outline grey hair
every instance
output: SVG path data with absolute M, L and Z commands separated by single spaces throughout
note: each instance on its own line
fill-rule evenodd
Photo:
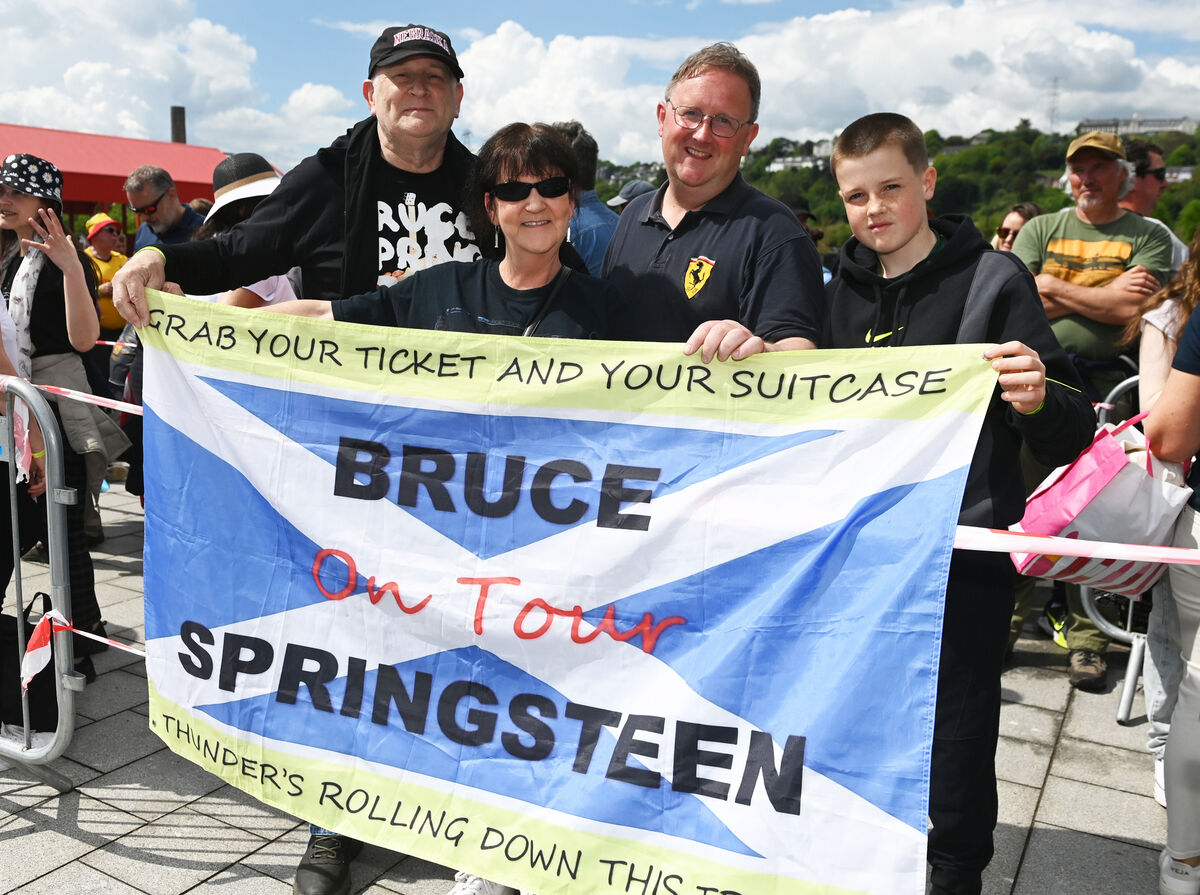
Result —
M 175 186 L 173 179 L 167 171 L 159 167 L 150 165 L 144 165 L 136 168 L 130 173 L 125 182 L 123 188 L 127 192 L 140 192 L 149 186 L 158 191 L 164 192 Z
M 1136 164 L 1127 160 L 1118 160 L 1126 175 L 1118 191 L 1118 199 L 1123 198 L 1131 192 L 1135 185 L 1136 173 Z
M 1135 163 L 1122 159 L 1116 159 L 1125 174 L 1124 178 L 1118 190 L 1118 201 L 1126 196 L 1135 187 L 1136 171 Z M 1073 196 L 1073 191 L 1070 182 L 1070 168 L 1069 163 L 1065 168 L 1062 180 L 1063 190 L 1067 196 Z

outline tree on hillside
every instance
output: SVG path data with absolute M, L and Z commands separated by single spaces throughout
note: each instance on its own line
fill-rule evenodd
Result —
M 1164 160 L 1166 165 L 1171 166 L 1193 166 L 1197 164 L 1197 160 L 1195 151 L 1190 144 L 1182 144 L 1175 148 Z

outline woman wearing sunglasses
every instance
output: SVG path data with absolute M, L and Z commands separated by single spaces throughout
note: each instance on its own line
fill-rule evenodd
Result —
M 482 146 L 464 203 L 484 258 L 466 262 L 448 261 L 410 274 L 397 283 L 335 302 L 310 300 L 278 303 L 266 310 L 324 319 L 435 330 L 571 338 L 607 338 L 609 314 L 615 300 L 611 286 L 584 273 L 577 255 L 566 242 L 568 224 L 573 214 L 577 163 L 572 149 L 556 131 L 544 124 L 513 123 L 501 129 Z M 572 271 L 572 259 L 581 267 Z
M 17 374 L 34 382 L 89 392 L 81 355 L 94 346 L 100 332 L 95 299 L 96 281 L 93 267 L 61 226 L 62 175 L 54 164 L 29 154 L 9 155 L 0 166 L 0 290 L 14 326 Z M 63 467 L 66 486 L 75 488 L 80 499 L 66 507 L 68 565 L 74 624 L 81 629 L 104 633 L 94 587 L 94 572 L 84 529 L 84 501 L 88 500 L 87 463 L 94 462 L 102 469 L 129 445 L 120 431 L 99 408 L 70 401 L 50 402 L 63 431 Z M 45 537 L 45 511 L 31 499 L 44 485 L 35 481 L 29 489 L 18 489 L 17 513 L 22 551 Z M 0 596 L 13 573 L 8 485 L 0 486 Z M 107 647 L 78 637 L 74 647 L 78 668 L 90 681 L 95 674 L 89 655 Z
M 1018 233 L 1029 220 L 1044 213 L 1036 203 L 1030 202 L 1021 202 L 1012 206 L 1010 210 L 997 229 L 992 245 L 1000 251 L 1011 252 L 1013 244 Z
M 568 224 L 573 214 L 577 163 L 574 152 L 557 131 L 544 124 L 511 123 L 483 144 L 463 202 L 483 258 L 463 262 L 446 259 L 434 266 L 411 272 L 397 283 L 338 301 L 302 300 L 272 303 L 261 310 L 323 319 L 433 330 L 572 338 L 607 338 L 608 320 L 615 293 L 605 282 L 590 277 L 577 253 L 566 242 Z M 514 889 L 461 872 L 457 875 L 453 895 L 517 895 Z M 310 850 L 331 833 L 310 825 Z

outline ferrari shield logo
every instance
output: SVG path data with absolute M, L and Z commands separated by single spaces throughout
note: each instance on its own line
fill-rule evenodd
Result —
M 693 299 L 705 285 L 713 269 L 715 262 L 703 256 L 697 256 L 690 259 L 684 278 L 684 290 L 688 299 Z

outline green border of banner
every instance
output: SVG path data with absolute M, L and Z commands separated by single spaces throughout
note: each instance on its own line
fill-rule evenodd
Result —
M 139 332 L 146 346 L 166 351 L 186 363 L 330 388 L 432 401 L 481 403 L 518 408 L 563 407 L 691 419 L 718 417 L 745 424 L 791 425 L 850 418 L 924 419 L 950 411 L 981 413 L 991 392 L 984 393 L 980 378 L 996 378 L 978 345 L 763 353 L 741 361 L 706 364 L 665 343 L 607 342 L 467 334 L 340 323 L 230 307 L 152 291 L 147 294 L 153 322 Z
M 677 874 L 677 895 L 699 892 L 702 885 L 724 895 L 753 892 L 757 895 L 855 895 L 852 890 L 734 868 L 679 851 L 625 839 L 567 828 L 551 821 L 378 774 L 367 769 L 293 755 L 220 732 L 215 726 L 164 697 L 149 681 L 149 727 L 175 753 L 261 801 L 336 832 L 542 895 L 566 895 L 573 891 L 627 893 L 626 885 L 608 882 L 609 866 L 600 861 L 625 861 L 639 868 L 639 874 L 654 874 Z M 557 880 L 549 881 L 546 872 L 520 866 L 531 861 L 522 836 L 534 845 L 552 843 L 561 859 L 549 859 Z M 340 785 L 346 809 L 323 804 L 318 789 L 327 783 L 327 794 Z M 429 811 L 434 821 L 418 824 L 418 833 L 398 822 L 410 819 L 417 807 L 423 821 Z M 577 877 L 571 877 L 564 869 L 576 851 Z M 515 860 L 503 856 L 510 842 L 516 845 Z M 500 834 L 504 845 L 483 849 L 481 844 L 495 842 Z M 193 743 L 192 736 L 211 745 L 207 751 Z M 669 888 L 659 883 L 659 895 L 671 895 Z M 298 773 L 304 780 L 295 786 L 289 781 Z M 181 734 L 180 721 L 187 723 L 189 735 Z M 289 789 L 303 789 L 300 796 L 288 796 Z M 352 798 L 360 808 L 349 813 Z

